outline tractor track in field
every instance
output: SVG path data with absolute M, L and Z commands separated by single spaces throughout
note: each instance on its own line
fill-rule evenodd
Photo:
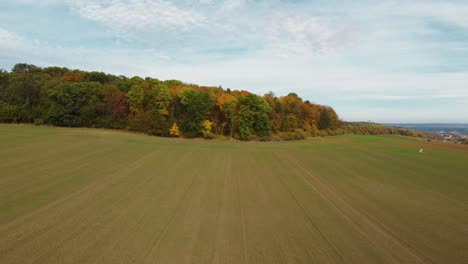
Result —
M 211 219 L 211 223 L 201 223 L 199 229 L 197 233 L 197 238 L 200 239 L 204 234 L 203 227 L 208 225 L 213 227 L 213 234 L 210 235 L 211 241 L 209 248 L 211 249 L 209 253 L 204 256 L 206 259 L 202 261 L 193 261 L 199 263 L 216 263 L 215 256 L 218 250 L 217 246 L 220 240 L 220 235 L 219 237 L 221 221 L 220 221 L 224 195 L 226 186 L 226 174 L 228 174 L 231 168 L 231 155 L 225 153 L 219 161 L 215 163 L 218 167 L 213 167 L 217 171 L 223 171 L 224 173 L 212 175 L 210 178 L 212 184 L 211 188 L 208 188 L 209 191 L 205 193 L 203 203 L 206 206 L 208 203 L 205 201 L 210 200 L 210 194 L 214 196 L 213 200 L 215 200 L 215 207 L 216 207 L 214 215 Z M 202 243 L 194 243 L 197 245 L 193 245 L 191 249 L 192 254 L 192 258 L 197 253 L 196 246 L 202 245 Z M 208 192 L 211 191 L 212 193 Z
M 38 159 L 34 157 L 29 157 L 25 159 L 20 160 L 16 159 L 9 163 L 0 163 L 0 169 L 9 166 L 17 166 L 23 164 L 29 168 L 34 168 L 34 166 L 39 166 L 41 169 L 45 165 L 53 164 L 54 163 L 58 163 L 63 164 L 63 160 L 54 159 L 55 156 L 59 157 L 63 157 L 67 152 L 73 152 L 82 147 L 92 149 L 92 142 L 85 141 L 80 143 L 73 142 L 65 144 L 60 146 L 60 150 L 56 151 L 53 149 L 48 151 L 48 154 L 52 154 L 52 157 L 49 157 L 47 161 L 42 161 L 44 160 L 33 162 Z M 43 142 L 34 144 L 34 147 L 36 147 L 44 145 L 44 149 L 49 149 L 48 142 Z M 13 152 L 9 148 L 9 153 Z M 27 147 L 21 147 L 26 149 Z M 0 156 L 4 154 L 0 153 Z
M 128 210 L 132 208 L 132 205 L 138 205 L 137 200 L 131 200 L 131 197 L 139 191 L 142 187 L 146 186 L 153 180 L 155 180 L 154 175 L 148 174 L 145 178 L 124 193 L 119 196 L 118 199 L 110 199 L 113 197 L 108 197 L 110 206 L 103 211 L 96 215 L 91 219 L 87 219 L 85 224 L 78 230 L 74 231 L 65 238 L 61 240 L 61 243 L 55 243 L 55 247 L 49 250 L 43 254 L 43 257 L 47 256 L 48 253 L 52 252 L 60 247 L 62 243 L 70 240 L 86 230 L 88 226 L 97 221 L 103 221 L 101 216 L 104 216 L 104 219 L 109 218 L 110 215 L 113 215 L 113 211 L 119 213 L 109 220 L 105 220 L 106 225 L 101 231 L 101 237 L 112 232 L 112 226 L 117 222 L 121 221 L 122 217 L 127 214 Z M 161 176 L 155 179 L 159 183 L 160 183 L 168 179 Z M 116 206 L 116 205 L 126 204 L 124 208 Z M 113 243 L 114 244 L 118 242 L 118 240 L 114 240 Z M 95 208 L 101 207 L 100 205 L 96 205 Z M 37 259 L 33 263 L 41 260 L 42 259 Z M 146 164 L 148 163 L 142 163 L 140 167 Z M 87 246 L 91 248 L 91 245 Z M 155 151 L 152 152 L 154 155 Z
M 151 196 L 151 199 L 146 201 L 146 203 L 150 203 L 164 196 L 169 190 L 166 190 L 166 192 L 159 192 L 155 195 Z M 193 152 L 194 151 L 185 152 L 183 158 L 178 161 L 177 165 L 180 166 L 185 160 L 184 158 L 192 154 Z M 98 260 L 99 255 L 97 255 L 91 258 L 90 257 L 90 262 L 93 263 L 100 263 L 96 261 Z M 167 180 L 171 181 L 163 176 L 162 174 L 158 180 L 158 183 L 165 182 L 163 181 Z M 109 247 L 115 247 L 119 241 L 114 239 L 113 243 L 111 243 Z M 122 213 L 115 219 L 119 218 L 118 221 L 126 212 L 126 210 L 122 210 Z M 142 213 L 141 219 L 140 217 L 139 221 L 143 221 L 146 215 Z M 139 222 L 135 222 L 135 227 L 139 227 Z M 113 232 L 112 231 L 109 227 L 107 233 Z M 141 187 L 148 186 L 142 184 L 141 183 Z M 129 204 L 128 209 L 132 208 Z M 132 258 L 131 262 L 133 263 L 134 261 Z M 136 191 L 140 188 L 135 188 Z M 136 201 L 134 201 L 137 205 Z M 151 176 L 150 179 L 151 181 Z
M 179 201 L 173 212 L 170 216 L 168 220 L 164 225 L 162 230 L 161 231 L 157 237 L 156 235 L 155 241 L 150 243 L 150 244 L 154 244 L 153 245 L 150 250 L 149 249 L 146 255 L 145 253 L 143 258 L 146 263 L 146 260 L 153 250 L 158 250 L 161 242 L 164 238 L 169 230 L 169 227 L 173 222 L 177 215 L 179 211 L 183 206 L 185 201 L 190 195 L 193 189 L 192 187 L 193 187 L 196 181 L 196 178 L 200 176 L 196 172 L 191 182 L 184 192 L 183 196 Z M 157 260 L 156 263 L 158 262 Z
M 156 138 L 142 135 L 94 130 L 42 128 L 23 128 L 6 125 L 0 136 L 0 264 L 87 263 L 126 263 L 289 264 L 312 263 L 411 263 L 418 264 L 467 263 L 468 227 L 468 194 L 465 190 L 468 183 L 466 176 L 468 152 L 454 149 L 449 145 L 441 147 L 407 138 L 385 137 L 379 141 L 373 137 L 357 136 L 326 137 L 295 142 L 238 142 Z M 419 147 L 424 148 L 424 153 L 418 153 Z
M 464 208 L 464 204 L 457 200 L 456 200 L 424 187 L 416 184 L 410 181 L 405 181 L 406 184 L 410 185 L 413 189 L 420 188 L 424 189 L 425 192 L 430 193 L 439 198 L 447 201 L 457 205 L 464 211 L 468 210 L 468 209 Z M 468 227 L 457 223 L 453 223 L 443 222 L 442 224 L 457 232 L 462 232 L 460 233 L 468 234 Z M 366 199 L 372 199 L 376 203 L 378 203 L 378 194 L 371 190 L 365 190 L 361 185 L 350 182 L 354 187 L 362 191 L 362 192 L 366 192 L 370 194 Z M 355 170 L 350 168 L 345 172 L 362 181 L 368 181 L 369 179 L 364 177 Z M 369 155 L 366 153 L 370 159 L 376 159 L 375 155 Z M 386 188 L 393 188 L 396 193 L 396 187 L 391 186 L 391 187 L 387 185 Z M 438 211 L 437 214 L 441 214 Z
M 243 251 L 244 263 L 247 264 L 249 263 L 248 258 L 247 244 L 245 227 L 245 223 L 244 206 L 242 202 L 242 197 L 241 193 L 242 193 L 240 186 L 240 175 L 237 175 L 236 180 L 237 185 L 238 201 L 240 210 L 241 222 L 241 226 L 243 242 Z
M 68 163 L 76 161 L 93 154 L 98 153 L 103 151 L 100 150 L 89 151 L 72 159 L 62 160 L 64 159 L 57 159 L 57 157 L 61 157 L 70 151 L 76 151 L 78 146 L 87 146 L 91 144 L 79 143 L 81 144 L 69 144 L 70 147 L 66 147 L 65 150 L 63 149 L 60 151 L 53 152 L 53 156 L 47 156 L 47 161 L 41 160 L 42 161 L 31 162 L 35 158 L 29 158 L 24 160 L 20 160 L 20 162 L 16 161 L 12 163 L 0 163 L 0 169 L 4 169 L 6 167 L 11 166 L 15 166 L 24 164 L 26 166 L 30 169 L 28 173 L 34 174 L 40 171 L 44 171 L 43 168 L 53 164 L 58 163 L 63 166 Z M 8 180 L 9 181 L 15 180 L 15 175 L 0 178 L 0 183 L 5 184 L 9 184 Z
M 91 183 L 80 189 L 72 193 L 57 200 L 53 201 L 46 205 L 42 207 L 36 209 L 27 214 L 20 217 L 11 222 L 7 223 L 0 227 L 0 235 L 10 228 L 15 225 L 20 226 L 34 218 L 37 224 L 37 216 L 41 214 L 45 211 L 52 209 L 58 206 L 63 203 L 67 202 L 81 196 L 82 197 L 88 197 L 82 194 L 88 193 L 88 195 L 99 192 L 107 187 L 109 183 L 118 179 L 124 178 L 144 164 L 148 160 L 151 158 L 154 153 L 159 152 L 155 150 L 149 153 L 144 155 L 141 157 L 136 159 L 132 162 L 130 164 L 122 165 L 123 168 L 120 173 L 114 174 L 116 173 L 110 172 L 108 173 L 106 178 L 97 184 Z M 42 218 L 46 218 L 48 214 L 43 214 Z M 121 169 L 120 167 L 114 171 L 118 171 Z
M 297 198 L 291 190 L 286 185 L 282 179 L 278 175 L 279 180 L 283 186 L 293 199 L 296 204 L 301 210 L 307 219 L 309 223 L 313 226 L 315 230 L 319 235 L 328 245 L 339 259 L 344 263 L 344 257 L 331 241 L 329 239 L 320 229 L 316 224 L 310 213 L 302 204 Z M 307 226 L 307 228 L 312 235 L 315 235 L 314 231 L 310 229 L 311 228 Z
M 154 250 L 159 250 L 159 247 L 162 240 L 166 235 L 169 229 L 169 227 L 173 222 L 176 217 L 179 210 L 183 207 L 184 203 L 188 198 L 193 191 L 193 187 L 196 181 L 200 176 L 200 175 L 199 171 L 202 169 L 200 167 L 193 171 L 194 175 L 189 185 L 183 193 L 182 197 L 177 204 L 168 220 L 164 225 L 162 229 L 152 242 L 148 243 L 152 245 L 153 245 L 146 253 L 143 257 L 143 262 L 147 262 L 148 257 L 149 257 Z M 160 262 L 156 260 L 155 263 L 156 263 Z
M 452 198 L 446 195 L 444 195 L 429 188 L 422 185 L 418 185 L 411 181 L 405 179 L 404 183 L 408 185 L 415 189 L 421 189 L 425 192 L 444 200 L 457 206 L 458 209 L 467 213 L 468 209 L 466 203 Z M 468 234 L 468 226 L 462 224 L 454 223 L 443 222 L 442 224 L 448 227 L 457 232 L 462 232 L 460 233 Z M 373 155 L 367 151 L 360 149 L 356 149 L 359 151 L 366 154 L 369 159 L 378 160 L 377 156 L 388 158 L 388 156 L 381 153 Z M 348 171 L 353 175 L 358 176 L 362 178 L 358 173 L 351 170 Z M 406 170 L 410 173 L 415 174 L 411 172 L 413 170 Z M 362 189 L 362 187 L 356 186 L 358 188 Z M 371 198 L 375 199 L 374 197 Z
M 418 185 L 415 183 L 411 181 L 405 180 L 405 183 L 415 188 L 420 188 L 429 193 L 441 199 L 443 199 L 456 205 L 462 210 L 464 211 L 468 211 L 468 204 L 462 201 L 453 198 L 436 191 L 433 190 L 423 185 Z M 392 156 L 390 155 L 379 152 L 371 152 L 367 150 L 360 148 L 355 147 L 356 151 L 358 151 L 366 154 L 368 158 L 375 160 L 387 159 L 392 159 Z M 414 175 L 418 175 L 410 169 L 407 170 L 407 172 L 412 174 Z M 377 158 L 380 157 L 381 159 Z
M 16 151 L 20 151 L 24 152 L 24 150 L 27 150 L 31 148 L 31 146 L 35 148 L 37 147 L 41 148 L 50 147 L 50 142 L 46 141 L 48 140 L 38 140 L 35 142 L 21 146 L 13 147 L 8 148 L 7 151 L 0 151 L 0 155 L 2 155 L 6 153 L 11 153 Z M 87 141 L 83 142 L 78 142 L 80 143 L 72 142 L 68 142 L 67 146 L 67 148 L 63 149 L 62 149 L 58 152 L 54 152 L 56 153 L 60 153 L 64 152 L 69 151 L 68 146 L 77 145 L 79 146 L 84 145 L 88 145 L 92 142 L 88 142 Z M 63 144 L 60 146 L 64 146 Z
M 325 250 L 326 262 L 333 262 L 344 261 L 343 254 L 338 250 L 324 233 L 320 230 L 318 230 L 318 226 L 314 222 L 309 210 L 301 203 L 299 201 L 296 196 L 286 184 L 279 174 L 275 174 L 276 168 L 269 166 L 268 162 L 265 158 L 264 164 L 261 166 L 267 170 L 266 176 L 262 178 L 258 176 L 260 184 L 266 187 L 269 181 L 271 188 L 272 184 L 272 178 L 277 179 L 273 183 L 278 183 L 278 187 L 284 194 L 286 199 L 281 199 L 292 202 L 292 207 L 294 207 L 294 211 L 298 210 L 305 217 L 303 225 L 309 233 L 316 237 L 321 237 L 332 252 L 332 254 Z M 324 251 L 316 247 L 311 246 L 305 248 L 306 259 L 313 259 L 321 255 Z M 287 252 L 280 244 L 277 248 L 279 254 L 278 258 L 282 259 L 282 263 L 290 263 L 287 259 L 291 259 L 291 256 L 287 257 Z M 280 194 L 278 190 L 274 191 L 270 190 L 269 197 L 265 191 L 265 196 L 271 198 Z M 278 240 L 278 244 L 281 240 L 281 238 L 274 237 Z M 276 155 L 272 155 L 273 158 L 276 159 Z M 313 229 L 309 226 L 312 225 Z
M 10 243 L 9 247 L 1 249 L 0 255 L 3 255 L 8 251 L 15 247 L 16 244 L 21 243 L 26 240 L 30 240 L 35 237 L 42 235 L 52 229 L 56 229 L 58 227 L 54 225 L 45 226 L 50 223 L 48 221 L 49 215 L 44 213 L 42 218 L 32 222 L 36 225 L 30 228 L 34 231 L 18 240 L 16 232 L 9 234 L 10 239 L 6 239 L 5 241 L 9 241 L 16 238 L 16 243 Z M 67 208 L 71 208 L 85 201 L 81 200 L 88 197 L 81 195 L 83 190 L 73 195 L 65 197 L 63 201 L 67 201 L 71 199 L 75 202 L 67 204 Z M 154 151 L 138 160 L 139 165 L 135 166 L 121 177 L 122 178 L 129 175 L 133 171 L 144 165 L 144 161 L 148 161 L 148 157 L 151 157 L 156 151 Z M 115 205 L 127 198 L 129 194 L 138 190 L 136 187 L 127 191 L 127 195 L 123 195 L 117 199 L 109 201 L 111 205 Z M 81 222 L 82 228 L 86 228 L 87 225 L 99 218 L 100 215 L 95 215 L 89 219 L 86 219 L 85 224 Z M 71 223 L 75 220 L 73 217 L 68 217 L 65 222 L 61 222 L 59 226 L 65 226 Z M 78 234 L 81 229 L 73 232 L 60 241 L 63 242 Z M 58 215 L 54 218 L 61 219 L 68 212 L 66 211 L 60 210 Z M 27 218 L 33 218 L 37 214 L 50 207 L 44 208 L 35 212 Z M 111 206 L 105 212 L 110 212 L 117 209 Z M 54 206 L 58 206 L 63 203 L 59 200 Z M 58 247 L 61 243 L 54 242 L 55 246 L 54 248 Z M 99 193 L 101 189 L 97 189 L 92 193 Z M 40 255 L 45 255 L 53 249 L 53 248 Z M 102 183 L 102 185 L 106 185 L 106 183 Z M 99 206 L 98 204 L 93 207 Z M 89 210 L 89 207 L 85 208 Z M 28 232 L 24 232 L 25 235 Z
M 228 189 L 227 191 L 229 181 L 232 176 L 232 155 L 228 153 L 225 156 L 225 163 L 223 177 L 223 181 L 219 207 L 217 213 L 216 225 L 215 238 L 216 243 L 214 243 L 214 247 L 212 251 L 212 263 L 222 263 L 219 259 L 221 258 L 220 253 L 221 249 L 219 245 L 221 244 L 222 238 L 220 237 L 223 230 L 223 209 L 225 209 L 225 203 L 227 203 L 228 197 Z
M 354 205 L 348 202 L 342 197 L 338 193 L 330 184 L 324 182 L 323 180 L 309 172 L 300 162 L 289 154 L 284 152 L 275 152 L 279 160 L 287 160 L 297 172 L 296 175 L 302 178 L 309 186 L 335 209 L 337 213 L 350 224 L 371 243 L 384 255 L 391 257 L 395 261 L 400 262 L 406 260 L 406 258 L 401 259 L 400 251 L 401 250 L 409 255 L 413 257 L 413 261 L 420 263 L 436 263 L 434 260 L 406 241 L 397 234 L 386 227 L 376 219 L 356 209 Z M 379 237 L 373 238 L 370 233 L 363 230 L 363 226 L 370 227 Z M 393 246 L 386 246 L 385 243 L 380 243 L 380 237 L 385 237 L 386 241 L 390 242 Z M 343 208 L 348 208 L 348 214 Z M 395 247 L 399 248 L 400 250 L 394 250 Z M 305 178 L 304 174 L 309 176 Z
M 385 231 L 387 228 L 381 228 L 379 221 L 372 219 L 367 219 L 363 216 L 362 212 L 354 208 L 352 204 L 346 202 L 344 198 L 339 195 L 337 191 L 333 189 L 329 184 L 325 183 L 316 176 L 311 174 L 308 170 L 293 157 L 286 155 L 286 158 L 293 164 L 295 168 L 298 168 L 303 172 L 298 174 L 309 186 L 313 188 L 315 192 L 319 194 L 322 198 L 335 208 L 336 212 L 352 226 L 372 244 L 376 248 L 380 250 L 383 255 L 386 255 L 393 247 L 382 249 L 382 245 L 378 243 L 379 239 L 373 239 L 366 231 L 362 229 L 362 225 L 359 224 L 356 219 L 360 219 L 365 222 L 364 226 L 372 226 L 375 232 L 385 237 L 402 248 L 408 247 L 417 252 L 408 252 L 420 261 L 420 256 L 418 256 L 418 251 L 408 243 L 401 239 L 399 236 L 392 232 L 386 234 Z M 396 257 L 395 261 L 403 261 L 398 258 L 398 254 L 391 254 L 392 258 Z M 351 216 L 346 213 L 343 208 L 351 209 Z M 308 175 L 309 177 L 304 177 L 302 173 Z M 423 258 L 427 258 L 422 252 Z M 431 263 L 435 263 L 432 260 Z
M 281 176 L 277 175 L 278 180 L 282 184 L 283 188 L 287 191 L 294 201 L 296 205 L 300 208 L 304 215 L 307 219 L 309 223 L 313 226 L 315 230 L 319 235 L 328 245 L 342 263 L 345 263 L 345 259 L 342 254 L 329 239 L 320 229 L 315 222 L 310 213 L 302 204 L 296 196 L 291 190 L 285 183 L 281 177 Z M 315 234 L 313 230 L 311 230 L 309 226 L 306 226 L 310 233 L 313 235 Z
M 286 264 L 287 262 L 284 256 L 285 255 L 282 248 L 277 242 L 277 236 L 274 235 L 274 232 L 269 232 L 268 234 L 268 238 L 266 238 L 272 242 L 272 246 L 274 249 L 273 253 L 275 254 L 282 264 Z M 264 203 L 268 204 L 269 196 L 265 189 L 265 185 L 261 178 L 260 178 L 258 173 L 257 173 L 253 175 L 252 180 L 256 184 L 257 188 L 256 189 L 258 194 L 261 194 Z M 248 168 L 252 168 L 259 164 L 260 163 L 254 163 L 252 157 L 256 156 L 251 153 L 248 153 L 252 156 L 248 158 L 247 159 L 247 160 L 249 164 Z
M 219 234 L 222 232 L 222 218 L 223 206 L 227 199 L 226 197 L 228 197 L 226 193 L 227 193 L 226 189 L 228 185 L 228 181 L 231 175 L 231 169 L 232 159 L 231 155 L 227 154 L 226 162 L 224 170 L 223 182 L 223 186 L 222 188 L 220 205 L 218 211 L 216 234 L 216 238 L 215 239 L 216 241 L 215 246 L 212 253 L 213 255 L 212 259 L 213 259 L 212 263 L 219 263 L 219 257 L 220 259 L 219 252 L 221 249 L 220 250 L 219 246 L 221 239 Z
M 51 252 L 57 249 L 65 242 L 75 237 L 84 231 L 90 225 L 95 222 L 103 216 L 101 215 L 112 215 L 112 212 L 120 211 L 116 216 L 106 223 L 108 228 L 116 222 L 126 213 L 126 210 L 122 210 L 122 208 L 114 207 L 115 205 L 120 204 L 128 199 L 130 196 L 138 191 L 140 187 L 144 186 L 152 179 L 150 175 L 149 177 L 141 182 L 137 185 L 130 189 L 124 194 L 117 199 L 115 199 L 109 204 L 113 205 L 106 210 L 104 210 L 99 214 L 94 215 L 91 219 L 86 219 L 85 224 L 79 223 L 83 225 L 73 232 L 69 234 L 60 240 L 60 242 L 54 241 L 54 246 L 42 254 L 31 263 L 36 263 L 45 257 Z M 129 209 L 132 203 L 130 203 L 124 209 Z M 62 225 L 66 224 L 66 222 L 60 224 Z M 69 218 L 73 220 L 73 218 Z
M 65 168 L 67 164 L 79 164 L 73 167 L 72 167 L 61 173 L 65 176 L 57 178 L 53 181 L 47 181 L 46 183 L 36 184 L 33 189 L 28 185 L 18 189 L 11 192 L 15 193 L 20 193 L 24 196 L 26 194 L 32 194 L 37 193 L 36 188 L 40 188 L 43 193 L 43 188 L 52 188 L 58 184 L 66 182 L 76 176 L 70 172 L 74 172 L 91 164 L 93 164 L 94 160 L 88 158 L 103 153 L 109 152 L 113 149 L 109 148 L 105 149 L 96 150 L 92 151 L 80 156 L 73 159 L 70 159 L 66 161 L 61 163 Z M 45 173 L 49 174 L 46 169 L 42 169 L 35 172 Z

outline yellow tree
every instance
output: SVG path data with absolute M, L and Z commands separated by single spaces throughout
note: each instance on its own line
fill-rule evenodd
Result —
M 178 137 L 180 136 L 180 132 L 179 128 L 175 122 L 174 122 L 172 126 L 169 131 L 170 132 L 170 136 L 174 137 Z
M 219 107 L 230 124 L 230 136 L 233 137 L 234 130 L 234 126 L 237 109 L 238 100 L 236 97 L 229 93 L 225 93 L 218 97 L 217 102 L 217 106 Z
M 202 123 L 203 129 L 203 135 L 205 135 L 205 136 L 209 133 L 211 132 L 212 128 L 213 122 L 212 122 L 208 120 L 204 120 Z

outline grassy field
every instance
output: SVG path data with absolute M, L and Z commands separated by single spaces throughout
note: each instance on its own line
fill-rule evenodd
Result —
M 108 130 L 55 128 L 14 125 L 0 125 L 0 263 L 251 263 L 468 263 L 468 146 L 424 142 L 413 138 L 383 136 L 341 136 L 293 142 L 221 142 L 201 140 L 168 139 Z

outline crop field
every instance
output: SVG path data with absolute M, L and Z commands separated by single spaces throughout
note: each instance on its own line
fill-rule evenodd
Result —
M 468 146 L 426 142 L 420 139 L 392 136 L 343 136 L 311 139 L 302 141 L 268 143 L 170 139 L 109 130 L 38 127 L 26 125 L 0 125 L 0 263 L 230 263 L 234 264 L 317 263 L 468 263 Z

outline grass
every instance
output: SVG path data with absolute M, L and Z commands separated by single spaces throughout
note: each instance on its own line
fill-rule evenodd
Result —
M 292 142 L 226 142 L 159 138 L 110 130 L 39 127 L 23 125 L 0 125 L 0 263 L 334 263 L 468 263 L 468 146 L 425 142 L 418 139 L 394 136 L 340 136 Z

